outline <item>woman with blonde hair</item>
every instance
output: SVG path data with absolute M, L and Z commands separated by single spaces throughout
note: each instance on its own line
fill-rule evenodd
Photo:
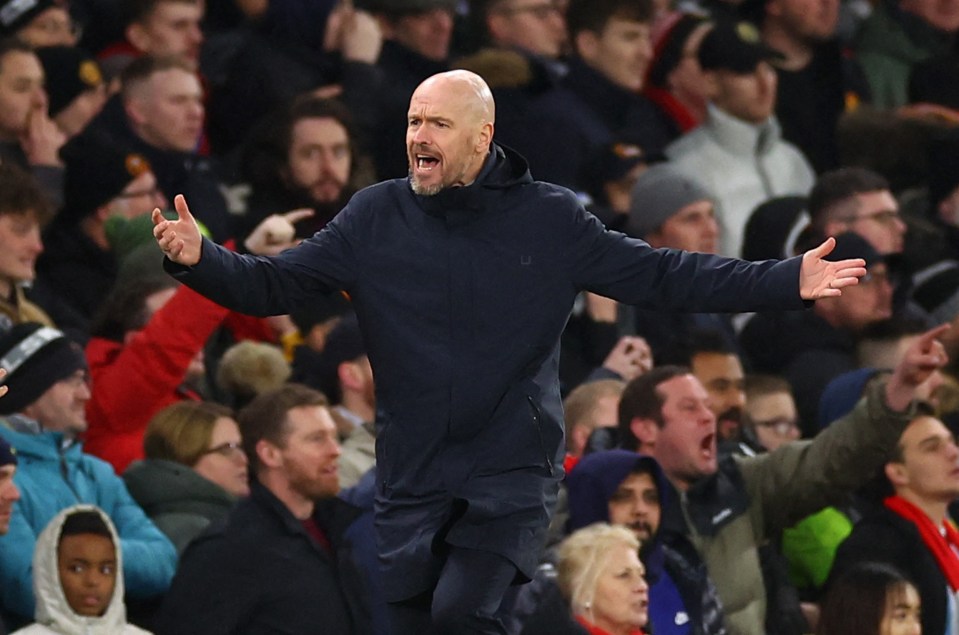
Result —
M 243 449 L 239 428 L 230 409 L 211 402 L 183 401 L 171 405 L 158 412 L 149 423 L 144 436 L 145 459 L 132 464 L 122 476 L 132 496 L 154 522 L 171 540 L 179 552 L 209 524 L 226 516 L 238 498 L 248 495 L 248 461 Z
M 638 557 L 639 542 L 634 533 L 624 527 L 598 523 L 574 532 L 560 545 L 557 582 L 562 593 L 569 603 L 574 618 L 591 635 L 641 635 L 648 619 L 648 586 L 644 578 L 645 570 Z

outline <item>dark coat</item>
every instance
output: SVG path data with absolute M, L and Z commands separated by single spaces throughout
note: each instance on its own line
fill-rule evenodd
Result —
M 873 511 L 857 523 L 848 538 L 840 545 L 835 558 L 828 585 L 850 567 L 860 562 L 871 561 L 884 563 L 895 567 L 914 583 L 922 601 L 921 622 L 923 633 L 946 633 L 948 607 L 947 582 L 935 558 L 925 545 L 915 525 L 886 508 L 877 506 Z
M 157 459 L 147 459 L 132 463 L 122 476 L 129 492 L 151 520 L 173 543 L 179 553 L 208 526 L 225 518 L 236 503 L 238 499 L 215 483 L 203 477 L 190 467 L 181 463 Z
M 312 635 L 320 631 L 340 635 L 371 634 L 366 592 L 344 534 L 360 512 L 339 499 L 327 499 L 317 503 L 314 517 L 332 543 L 332 554 L 316 543 L 292 514 L 269 490 L 254 481 L 250 497 L 238 504 L 225 523 L 212 528 L 191 543 L 182 556 L 178 570 L 153 627 L 157 635 L 219 634 L 230 635 L 277 633 Z
M 475 184 L 424 198 L 413 193 L 406 178 L 389 181 L 361 190 L 343 211 L 317 235 L 273 259 L 239 255 L 204 241 L 201 262 L 192 269 L 166 263 L 180 280 L 223 305 L 253 315 L 286 314 L 316 294 L 343 288 L 352 298 L 376 378 L 378 487 L 376 505 L 378 540 L 388 600 L 401 600 L 434 586 L 441 561 L 434 553 L 446 544 L 500 553 L 530 578 L 537 563 L 562 471 L 563 443 L 562 409 L 557 375 L 559 340 L 577 293 L 587 289 L 627 303 L 693 311 L 724 311 L 803 307 L 798 290 L 800 260 L 756 263 L 651 248 L 645 243 L 605 229 L 566 189 L 532 180 L 522 157 L 497 146 Z

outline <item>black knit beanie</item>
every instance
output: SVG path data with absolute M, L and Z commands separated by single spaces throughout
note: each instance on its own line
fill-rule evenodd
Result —
M 0 381 L 9 388 L 9 392 L 0 399 L 0 414 L 10 414 L 19 412 L 34 402 L 53 385 L 67 378 L 78 370 L 87 370 L 87 365 L 83 350 L 79 345 L 66 337 L 62 331 L 35 323 L 17 324 L 0 337 L 0 366 L 7 370 L 7 376 Z

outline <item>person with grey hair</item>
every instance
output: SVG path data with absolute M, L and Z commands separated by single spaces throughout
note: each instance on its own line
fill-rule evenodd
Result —
M 623 526 L 614 526 L 604 523 L 597 523 L 574 532 L 560 545 L 557 582 L 563 595 L 568 600 L 574 619 L 591 633 L 607 633 L 611 635 L 641 635 L 648 620 L 649 588 L 645 580 L 645 568 L 638 558 L 640 542 L 631 530 Z

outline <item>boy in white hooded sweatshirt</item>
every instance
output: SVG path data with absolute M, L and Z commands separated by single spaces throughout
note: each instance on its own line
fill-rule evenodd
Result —
M 108 516 L 95 505 L 76 505 L 59 512 L 43 530 L 37 540 L 33 558 L 33 582 L 36 599 L 35 623 L 17 631 L 11 635 L 148 635 L 148 631 L 126 623 L 121 555 L 116 531 Z

